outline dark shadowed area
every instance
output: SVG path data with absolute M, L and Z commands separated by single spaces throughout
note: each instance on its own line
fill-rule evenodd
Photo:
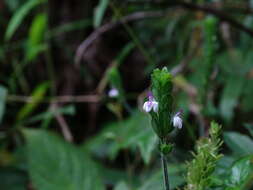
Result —
M 253 188 L 253 5 L 253 0 L 18 0 L 0 0 L 0 190 L 177 190 L 249 190 Z

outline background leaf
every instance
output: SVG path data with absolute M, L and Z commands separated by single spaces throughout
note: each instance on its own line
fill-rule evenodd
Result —
M 10 39 L 13 35 L 19 26 L 22 22 L 25 17 L 30 11 L 31 9 L 45 1 L 46 0 L 30 0 L 23 4 L 19 9 L 12 17 L 10 21 L 6 30 L 5 36 L 5 40 L 10 40 Z
M 39 190 L 102 190 L 104 189 L 97 171 L 95 163 L 93 162 L 84 154 L 76 147 L 64 141 L 58 137 L 48 132 L 41 130 L 25 130 L 24 132 L 27 142 L 29 170 L 33 184 Z
M 41 101 L 46 93 L 47 90 L 49 86 L 50 85 L 46 82 L 39 85 L 33 92 L 31 96 L 32 98 L 32 102 L 29 102 L 23 106 L 19 112 L 17 117 L 17 121 L 21 121 L 22 120 L 34 111 L 36 108 L 41 102 Z
M 252 176 L 253 168 L 253 156 L 249 156 L 242 158 L 235 162 L 232 167 L 231 170 L 230 177 L 228 183 L 229 186 L 234 188 L 243 189 L 242 187 L 250 176 L 250 173 Z
M 96 28 L 100 26 L 104 15 L 109 3 L 109 0 L 100 0 L 99 3 L 94 12 L 94 27 L 96 27 Z
M 36 15 L 32 22 L 29 32 L 28 42 L 26 50 L 26 60 L 29 61 L 33 60 L 41 51 L 45 50 L 46 46 L 46 45 L 43 44 L 43 41 L 45 37 L 45 33 L 47 26 L 47 16 L 45 13 L 41 13 L 41 14 Z
M 253 140 L 249 138 L 249 137 L 236 132 L 225 132 L 224 135 L 224 140 L 227 146 L 235 153 L 239 155 L 242 155 L 253 154 Z
M 116 157 L 120 150 L 130 148 L 132 150 L 139 146 L 141 155 L 146 164 L 149 162 L 153 151 L 156 147 L 157 140 L 155 135 L 152 130 L 150 123 L 150 119 L 148 115 L 144 113 L 136 111 L 132 116 L 132 117 L 126 120 L 108 125 L 101 133 L 84 145 L 84 147 L 89 149 L 90 151 L 94 152 L 99 156 L 109 156 L 112 160 Z
M 130 189 L 125 182 L 121 182 L 119 183 L 118 183 L 114 189 L 115 190 L 130 190 Z

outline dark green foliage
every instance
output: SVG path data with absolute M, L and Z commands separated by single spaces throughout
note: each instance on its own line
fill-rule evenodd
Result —
M 155 135 L 152 131 L 148 115 L 141 112 L 134 112 L 131 118 L 123 121 L 119 122 L 112 123 L 107 125 L 104 130 L 95 137 L 91 139 L 84 145 L 84 149 L 87 149 L 92 152 L 99 157 L 108 157 L 114 160 L 118 154 L 119 154 L 121 150 L 128 149 L 135 150 L 137 146 L 146 165 L 150 162 L 152 154 L 155 148 L 157 143 L 157 139 Z
M 253 152 L 253 118 L 253 52 L 253 31 L 252 0 L 244 1 L 200 0 L 196 1 L 104 0 L 93 1 L 83 0 L 2 0 L 0 4 L 0 164 L 0 190 L 23 190 L 28 189 L 57 190 L 88 189 L 143 190 L 164 190 L 160 158 L 161 153 L 167 159 L 170 189 L 205 190 L 250 190 L 253 186 L 252 156 Z M 141 111 L 148 90 L 152 91 L 155 100 L 159 103 L 158 112 L 152 111 L 148 114 Z M 172 118 L 179 109 L 184 110 L 182 117 L 184 127 L 179 131 L 172 126 Z M 204 137 L 208 132 L 208 125 L 211 120 L 219 121 L 223 127 L 222 135 L 219 125 L 212 123 L 209 137 Z M 115 87 L 120 94 L 116 97 L 109 97 L 108 91 Z M 223 158 L 218 152 L 221 142 L 221 135 L 225 144 L 222 148 Z M 196 143 L 196 150 L 191 161 L 189 152 L 193 150 Z M 83 47 L 85 52 L 76 51 Z M 80 60 L 79 64 L 75 64 L 75 60 Z

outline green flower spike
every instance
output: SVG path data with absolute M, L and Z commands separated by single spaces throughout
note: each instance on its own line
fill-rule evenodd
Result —
M 167 141 L 168 134 L 173 130 L 172 119 L 172 86 L 173 88 L 172 81 L 172 77 L 171 75 L 166 68 L 161 69 L 163 70 L 157 69 L 155 69 L 152 74 L 151 78 L 152 82 L 151 91 L 152 89 L 153 99 L 158 102 L 158 108 L 157 112 L 151 111 L 153 112 L 149 112 L 152 118 L 152 126 L 154 130 L 163 143 Z

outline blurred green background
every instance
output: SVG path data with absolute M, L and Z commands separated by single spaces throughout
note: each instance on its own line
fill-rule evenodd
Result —
M 174 90 L 174 110 L 183 109 L 183 127 L 174 138 L 175 148 L 168 160 L 169 172 L 172 189 L 185 186 L 186 160 L 190 160 L 196 141 L 202 136 L 207 135 L 210 123 L 213 119 L 223 126 L 222 136 L 224 143 L 221 151 L 224 156 L 218 163 L 213 176 L 214 189 L 224 189 L 224 184 L 235 190 L 252 188 L 253 178 L 252 159 L 253 147 L 253 0 L 247 0 L 131 0 L 1 0 L 0 5 L 0 190 L 58 190 L 100 190 L 104 189 L 127 190 L 159 190 L 163 188 L 156 137 L 151 128 L 149 116 L 142 112 L 142 106 L 150 86 L 150 74 L 154 68 L 166 66 L 173 75 Z M 119 93 L 118 97 L 110 97 L 108 94 L 112 88 L 117 88 Z

